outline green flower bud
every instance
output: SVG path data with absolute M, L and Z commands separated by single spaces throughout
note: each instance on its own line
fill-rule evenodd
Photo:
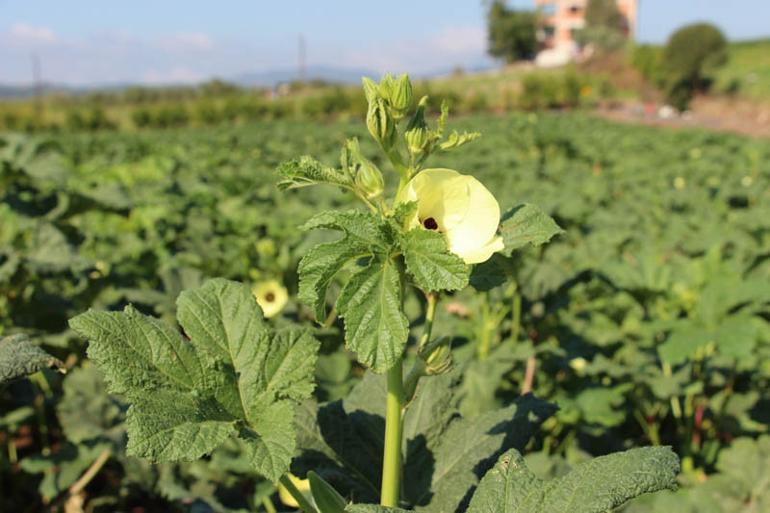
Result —
M 453 363 L 450 340 L 448 337 L 443 337 L 431 343 L 419 353 L 425 362 L 425 371 L 426 375 L 438 375 L 446 373 L 452 369 Z
M 429 141 L 428 132 L 425 128 L 418 127 L 408 130 L 405 134 L 405 139 L 409 153 L 418 154 L 425 150 Z
M 371 199 L 381 195 L 384 189 L 384 180 L 381 172 L 373 163 L 365 159 L 361 159 L 361 164 L 355 178 L 355 183 L 358 189 L 364 194 L 366 198 Z
M 362 83 L 363 87 L 367 101 L 370 104 L 376 100 L 379 97 L 378 86 L 374 81 L 366 77 L 362 77 Z
M 381 98 L 377 98 L 374 102 L 370 103 L 366 120 L 368 129 L 371 135 L 385 148 L 389 148 L 392 144 L 393 137 L 395 133 L 395 123 L 388 111 L 386 104 Z
M 406 130 L 410 130 L 414 128 L 427 128 L 427 124 L 424 117 L 427 106 L 428 100 L 428 96 L 423 96 L 419 101 L 416 109 L 414 113 L 408 122 Z
M 411 81 L 409 79 L 408 75 L 402 73 L 393 83 L 389 98 L 391 106 L 396 112 L 399 118 L 407 112 L 413 103 L 413 93 Z
M 381 78 L 378 90 L 380 97 L 390 102 L 393 91 L 395 87 L 395 82 L 393 78 L 390 74 L 386 74 Z

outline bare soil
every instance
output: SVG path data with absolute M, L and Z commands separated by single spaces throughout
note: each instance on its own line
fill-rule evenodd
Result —
M 760 103 L 744 99 L 723 97 L 704 96 L 695 99 L 692 103 L 690 111 L 683 113 L 674 113 L 669 117 L 661 116 L 661 105 L 653 102 L 644 103 L 631 101 L 601 107 L 596 111 L 599 116 L 616 121 L 676 128 L 700 128 L 717 131 L 738 133 L 755 137 L 770 138 L 770 103 Z

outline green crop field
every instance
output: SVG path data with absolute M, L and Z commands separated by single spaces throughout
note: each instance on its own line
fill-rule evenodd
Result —
M 540 206 L 564 231 L 542 247 L 527 247 L 508 258 L 498 254 L 472 270 L 469 287 L 440 301 L 432 333 L 451 338 L 454 370 L 431 381 L 435 393 L 417 405 L 426 412 L 405 419 L 406 472 L 419 463 L 419 478 L 404 480 L 403 505 L 422 511 L 464 511 L 465 491 L 480 478 L 479 469 L 448 466 L 438 445 L 434 462 L 412 458 L 423 446 L 449 439 L 458 455 L 483 441 L 486 459 L 496 460 L 510 425 L 491 421 L 526 391 L 559 407 L 537 412 L 548 419 L 517 443 L 529 468 L 542 479 L 560 477 L 589 458 L 643 446 L 671 446 L 681 459 L 680 490 L 644 496 L 625 505 L 625 512 L 761 512 L 770 509 L 770 198 L 770 146 L 763 140 L 692 130 L 673 131 L 615 124 L 579 114 L 473 115 L 456 120 L 453 127 L 483 133 L 460 152 L 436 154 L 430 164 L 473 174 L 495 195 L 503 211 L 524 202 Z M 361 120 L 326 122 L 277 121 L 231 127 L 39 136 L 0 134 L 0 336 L 32 338 L 68 372 L 47 369 L 0 386 L 0 512 L 58 511 L 86 500 L 86 512 L 157 511 L 244 512 L 273 507 L 275 485 L 253 473 L 242 445 L 233 437 L 200 461 L 154 464 L 125 454 L 127 401 L 108 392 L 102 374 L 86 355 L 87 342 L 68 326 L 68 320 L 88 310 L 119 310 L 128 305 L 173 324 L 180 292 L 219 276 L 252 286 L 274 281 L 288 290 L 288 302 L 268 323 L 278 328 L 300 325 L 321 341 L 311 407 L 295 414 L 310 433 L 298 435 L 293 472 L 315 469 L 355 502 L 376 502 L 382 453 L 384 383 L 358 363 L 345 348 L 342 321 L 332 312 L 323 326 L 314 323 L 312 310 L 298 300 L 298 264 L 314 245 L 334 236 L 298 228 L 319 210 L 355 208 L 353 195 L 330 186 L 278 191 L 276 166 L 306 153 L 333 167 L 339 162 L 339 144 L 358 134 L 364 155 L 386 169 Z M 424 322 L 422 296 L 406 293 L 403 308 L 412 320 L 406 359 L 412 361 Z M 466 439 L 452 439 L 460 422 L 477 423 Z M 446 432 L 435 431 L 445 416 L 462 415 Z M 445 490 L 438 499 L 420 488 L 432 476 L 433 490 Z M 345 429 L 332 423 L 338 409 L 350 422 Z M 126 377 L 142 370 L 137 362 L 125 361 Z M 328 284 L 335 296 L 342 286 L 339 275 Z M 314 429 L 326 443 L 322 448 L 310 438 Z M 606 511 L 587 507 L 562 511 Z

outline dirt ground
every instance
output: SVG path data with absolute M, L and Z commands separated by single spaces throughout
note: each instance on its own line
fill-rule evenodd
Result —
M 720 97 L 698 97 L 692 103 L 690 111 L 680 114 L 663 110 L 659 104 L 649 103 L 629 102 L 603 107 L 597 110 L 598 115 L 615 121 L 639 123 L 656 126 L 681 127 L 694 127 L 717 131 L 732 132 L 757 137 L 770 138 L 770 103 L 759 103 L 740 99 Z

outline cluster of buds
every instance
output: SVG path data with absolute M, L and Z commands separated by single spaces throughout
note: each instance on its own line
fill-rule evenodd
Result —
M 367 78 L 363 78 L 363 85 L 368 105 L 366 123 L 370 133 L 386 150 L 394 145 L 396 136 L 396 123 L 404 117 L 411 107 L 413 102 L 413 93 L 411 81 L 405 73 L 395 78 L 386 73 L 378 84 Z

